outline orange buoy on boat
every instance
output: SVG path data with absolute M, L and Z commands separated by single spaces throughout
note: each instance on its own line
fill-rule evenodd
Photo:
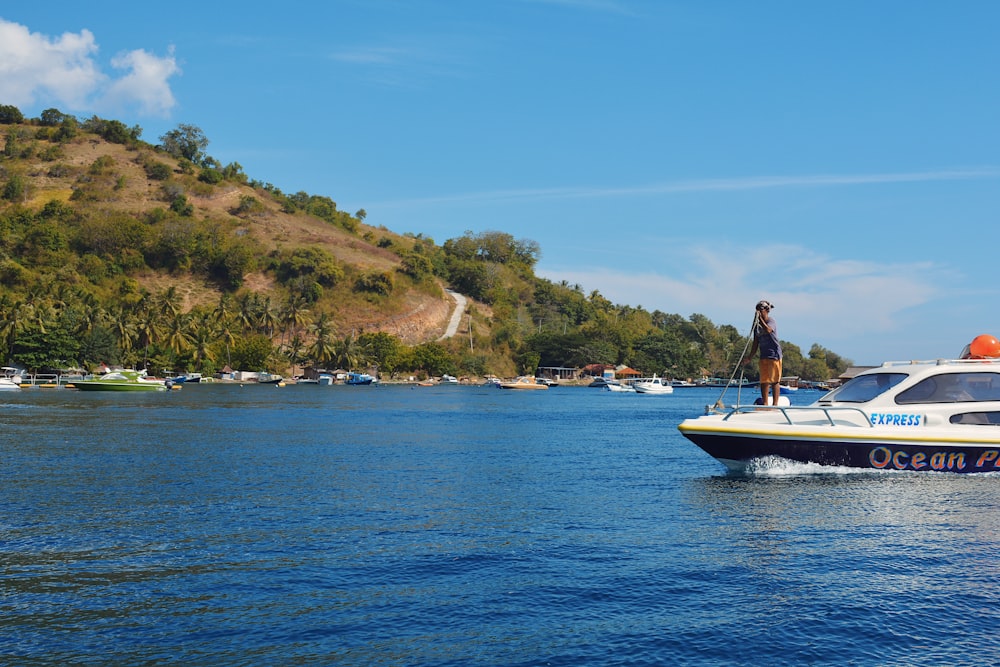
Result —
M 987 358 L 996 358 L 1000 357 L 1000 340 L 993 336 L 988 334 L 982 334 L 974 338 L 968 347 L 968 358 L 978 359 Z

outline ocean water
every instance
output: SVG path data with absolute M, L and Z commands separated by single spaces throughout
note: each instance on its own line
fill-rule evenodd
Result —
M 719 390 L 685 389 L 668 396 L 623 395 L 583 387 L 524 393 L 476 387 L 361 387 L 190 385 L 174 392 L 123 395 L 39 389 L 0 394 L 0 665 L 987 665 L 1000 663 L 1000 476 L 870 472 L 777 465 L 735 476 L 680 436 L 675 426 L 717 399 Z M 796 404 L 817 398 L 798 392 Z

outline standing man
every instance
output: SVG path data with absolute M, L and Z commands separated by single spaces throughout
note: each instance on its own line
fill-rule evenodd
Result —
M 768 396 L 770 391 L 773 398 L 770 404 L 777 406 L 780 393 L 779 387 L 782 374 L 782 352 L 777 332 L 776 321 L 769 315 L 774 306 L 766 300 L 762 300 L 757 303 L 753 331 L 753 343 L 749 353 L 742 362 L 747 364 L 759 348 L 760 352 L 759 367 L 761 398 L 764 405 L 769 405 Z

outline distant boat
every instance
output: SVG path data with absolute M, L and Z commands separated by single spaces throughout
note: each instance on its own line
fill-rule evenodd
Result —
M 545 384 L 539 384 L 534 376 L 520 376 L 513 380 L 500 383 L 500 388 L 504 389 L 529 390 L 547 390 L 549 387 Z
M 440 381 L 443 384 L 458 384 L 458 379 L 454 376 L 447 374 L 443 374 Z
M 745 387 L 754 386 L 752 382 L 746 378 L 741 378 L 741 380 L 721 378 L 722 377 L 709 377 L 707 378 L 703 378 L 697 382 L 697 386 L 704 387 L 716 387 L 720 388 L 730 386 L 741 386 Z
M 0 391 L 20 391 L 22 379 L 19 369 L 11 367 L 2 367 L 3 374 L 0 378 Z
M 671 394 L 674 390 L 670 383 L 666 383 L 654 374 L 653 378 L 644 378 L 638 379 L 632 384 L 636 392 L 644 394 Z
M 178 383 L 200 383 L 202 380 L 202 373 L 192 372 L 190 373 L 185 373 L 172 378 L 173 382 Z
M 628 384 L 614 383 L 616 384 L 607 383 L 605 386 L 605 390 L 617 393 L 636 393 L 636 389 L 632 385 Z
M 368 374 L 364 373 L 348 372 L 344 384 L 351 385 L 368 385 L 372 384 L 375 378 Z
M 164 380 L 146 378 L 145 371 L 125 370 L 114 371 L 93 378 L 73 382 L 73 387 L 83 391 L 165 391 L 168 387 Z
M 283 378 L 281 375 L 268 373 L 269 372 L 259 372 L 257 378 L 258 384 L 279 384 L 283 382 Z

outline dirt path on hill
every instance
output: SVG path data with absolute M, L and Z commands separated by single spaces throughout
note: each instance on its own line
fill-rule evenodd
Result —
M 443 340 L 452 337 L 457 333 L 460 322 L 466 308 L 467 299 L 462 295 L 451 290 L 445 290 L 455 301 L 455 308 L 451 315 L 451 319 L 445 332 L 438 340 Z

